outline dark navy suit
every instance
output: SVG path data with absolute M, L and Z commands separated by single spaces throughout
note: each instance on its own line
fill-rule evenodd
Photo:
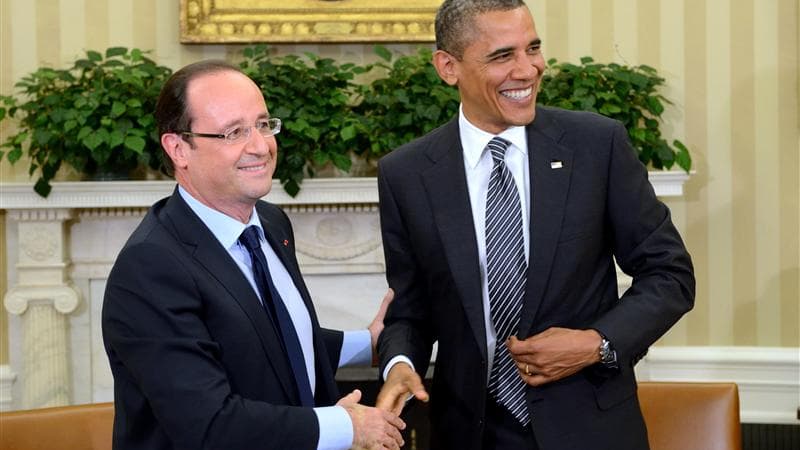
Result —
M 534 122 L 526 127 L 530 178 L 530 254 L 525 295 L 518 335 L 522 339 L 554 327 L 598 330 L 610 340 L 618 353 L 621 369 L 608 372 L 595 365 L 564 379 L 537 388 L 527 387 L 527 397 L 534 434 L 542 450 L 594 449 L 635 450 L 648 448 L 645 427 L 637 399 L 633 365 L 694 303 L 694 279 L 691 260 L 665 206 L 655 195 L 644 166 L 639 162 L 621 123 L 593 114 L 538 107 Z M 439 341 L 430 404 L 433 449 L 480 449 L 485 420 L 487 353 L 478 253 L 457 118 L 429 134 L 390 153 L 379 162 L 380 213 L 388 281 L 395 294 L 379 344 L 382 369 L 393 356 L 407 354 L 421 373 L 428 367 L 433 341 Z M 614 258 L 622 269 L 633 277 L 633 286 L 619 299 Z

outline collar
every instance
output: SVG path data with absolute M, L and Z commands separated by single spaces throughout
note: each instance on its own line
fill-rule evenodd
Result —
M 475 126 L 464 116 L 462 103 L 459 108 L 459 131 L 463 150 L 464 158 L 468 166 L 473 169 L 476 167 L 483 155 L 488 144 L 494 136 L 499 136 L 511 142 L 511 148 L 515 148 L 527 157 L 527 138 L 526 127 L 522 126 L 513 126 L 496 135 L 487 132 Z
M 260 238 L 264 240 L 264 232 L 254 206 L 248 223 L 244 224 L 233 218 L 207 206 L 196 199 L 181 186 L 179 184 L 178 192 L 192 210 L 209 229 L 225 249 L 230 249 L 238 240 L 241 234 L 247 226 L 255 225 L 259 230 Z

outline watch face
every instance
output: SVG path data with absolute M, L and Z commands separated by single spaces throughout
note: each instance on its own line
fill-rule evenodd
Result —
M 605 365 L 611 365 L 616 363 L 616 356 L 615 352 L 611 349 L 610 342 L 604 338 L 601 340 L 600 353 L 601 363 Z

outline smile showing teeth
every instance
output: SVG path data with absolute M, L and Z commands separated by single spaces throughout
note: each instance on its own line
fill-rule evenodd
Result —
M 530 88 L 519 90 L 510 90 L 502 91 L 500 95 L 513 99 L 522 99 L 531 95 L 532 91 L 532 87 L 528 87 Z
M 261 170 L 266 166 L 264 165 L 258 165 L 260 166 L 241 167 L 240 170 L 249 171 L 256 171 Z

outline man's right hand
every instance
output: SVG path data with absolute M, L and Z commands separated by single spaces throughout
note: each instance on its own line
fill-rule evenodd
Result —
M 387 375 L 385 382 L 378 395 L 376 402 L 376 407 L 392 413 L 399 416 L 407 400 L 412 396 L 421 401 L 427 402 L 429 398 L 421 379 L 411 366 L 403 362 L 399 362 L 392 367 Z
M 365 449 L 370 450 L 375 449 L 380 450 L 384 449 L 399 450 L 404 444 L 400 430 L 405 429 L 406 425 L 396 414 L 373 407 L 368 407 L 357 403 L 362 399 L 360 390 L 355 390 L 339 400 L 336 405 L 343 407 L 350 416 L 353 424 L 354 437 L 352 450 L 358 450 Z

